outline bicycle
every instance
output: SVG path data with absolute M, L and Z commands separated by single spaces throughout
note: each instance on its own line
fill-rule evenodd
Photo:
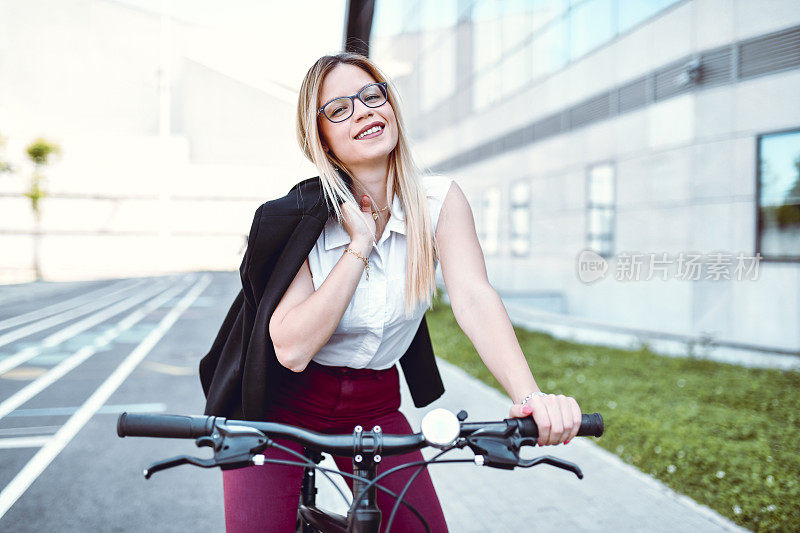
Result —
M 511 470 L 517 467 L 529 468 L 541 464 L 549 464 L 574 473 L 581 480 L 584 474 L 576 464 L 548 455 L 522 460 L 519 454 L 521 446 L 537 444 L 538 429 L 532 417 L 504 419 L 500 421 L 466 422 L 467 414 L 463 409 L 456 415 L 445 409 L 438 408 L 427 412 L 421 423 L 421 432 L 408 435 L 383 434 L 379 425 L 368 431 L 356 425 L 352 434 L 324 434 L 281 423 L 231 420 L 222 417 L 140 413 L 136 414 L 121 413 L 116 424 L 118 437 L 129 436 L 196 439 L 197 447 L 209 446 L 214 450 L 214 458 L 206 459 L 183 455 L 157 462 L 143 470 L 146 480 L 156 472 L 184 464 L 190 464 L 205 468 L 219 467 L 223 470 L 270 463 L 294 465 L 304 467 L 301 495 L 298 507 L 297 532 L 376 533 L 380 530 L 381 512 L 376 503 L 376 489 L 382 490 L 396 499 L 386 527 L 388 533 L 401 502 L 415 514 L 429 532 L 428 524 L 416 509 L 402 499 L 417 475 L 430 464 L 452 462 L 473 462 L 478 465 Z M 348 504 L 347 517 L 316 507 L 315 470 L 325 475 Z M 382 456 L 403 454 L 429 446 L 442 450 L 429 460 L 409 462 L 376 475 L 376 467 Z M 376 482 L 397 470 L 420 465 L 398 495 Z M 353 458 L 353 474 L 319 466 L 323 452 Z M 601 436 L 605 429 L 600 413 L 584 414 L 578 436 Z M 329 472 L 352 478 L 354 499 L 350 503 L 344 493 L 331 479 Z M 298 457 L 302 462 L 265 458 L 262 452 L 269 447 L 275 447 Z M 438 459 L 452 449 L 468 447 L 475 453 L 474 459 Z M 305 454 L 300 453 L 274 442 L 272 438 L 285 438 L 303 445 Z

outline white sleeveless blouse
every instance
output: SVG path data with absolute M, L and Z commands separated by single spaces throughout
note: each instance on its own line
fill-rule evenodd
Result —
M 406 232 L 404 215 L 399 198 L 395 195 L 390 209 L 391 215 L 377 245 L 373 247 L 370 257 L 369 281 L 364 272 L 338 326 L 327 343 L 314 355 L 313 360 L 320 364 L 356 368 L 385 369 L 393 367 L 411 344 L 427 308 L 422 301 L 409 317 L 405 317 Z M 331 216 L 308 256 L 315 291 L 319 288 L 341 257 L 350 241 L 349 233 Z M 443 202 L 453 180 L 445 175 L 420 176 L 426 193 L 434 234 Z

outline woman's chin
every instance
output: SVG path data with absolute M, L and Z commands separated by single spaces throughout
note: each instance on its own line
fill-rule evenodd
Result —
M 353 158 L 356 159 L 366 160 L 373 159 L 381 159 L 387 157 L 391 152 L 393 150 L 383 143 L 379 145 L 377 144 L 371 146 L 359 147 L 359 149 L 353 153 Z

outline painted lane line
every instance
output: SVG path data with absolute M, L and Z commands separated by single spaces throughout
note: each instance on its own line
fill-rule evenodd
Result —
M 36 346 L 29 346 L 10 356 L 0 361 L 0 376 L 6 373 L 40 354 L 46 349 L 56 347 L 69 338 L 77 335 L 127 309 L 135 306 L 163 289 L 160 285 L 156 290 L 137 294 L 65 328 L 45 338 Z
M 53 348 L 68 339 L 132 307 L 160 292 L 163 284 L 160 284 L 153 290 L 137 294 L 61 330 L 40 341 L 39 345 L 26 348 L 15 354 L 0 361 L 0 375 L 3 374 L 38 355 L 46 348 Z
M 0 519 L 9 509 L 41 474 L 116 390 L 166 333 L 183 313 L 211 282 L 212 278 L 211 274 L 205 274 L 194 286 L 167 314 L 158 325 L 128 356 L 95 392 L 86 401 L 79 409 L 28 462 L 0 494 Z
M 55 327 L 71 320 L 90 313 L 113 303 L 124 300 L 124 297 L 116 297 L 112 294 L 79 307 L 19 328 L 0 336 L 0 347 L 4 346 L 22 338 L 29 336 L 52 327 Z M 132 286 L 128 288 L 114 292 L 130 292 L 136 295 Z
M 166 410 L 167 406 L 163 403 L 141 403 L 137 404 L 105 405 L 97 411 L 100 414 L 120 414 L 123 412 L 162 412 Z M 10 413 L 6 418 L 21 417 L 54 416 L 66 416 L 74 414 L 80 406 L 72 406 L 70 407 L 36 408 L 26 409 L 17 409 Z M 3 429 L 0 429 L 0 434 L 2 434 Z M 61 426 L 54 426 L 57 428 Z
M 49 435 L 54 433 L 62 426 L 58 425 L 52 426 L 39 426 L 27 427 L 5 428 L 0 429 L 0 436 L 19 436 L 26 435 L 47 434 Z
M 42 447 L 52 440 L 53 437 L 49 435 L 44 436 L 24 437 L 0 438 L 0 449 L 21 448 Z
M 198 369 L 193 366 L 189 367 L 184 366 L 180 366 L 163 363 L 156 361 L 148 361 L 144 363 L 144 367 L 160 373 L 176 376 L 183 376 L 194 375 L 198 373 Z
M 133 282 L 119 283 L 89 292 L 81 294 L 63 301 L 44 307 L 38 308 L 23 314 L 14 316 L 4 320 L 0 320 L 0 331 L 11 328 L 74 308 L 95 300 L 101 297 L 109 296 L 118 292 L 128 290 L 139 284 L 143 283 L 143 280 Z
M 170 288 L 146 304 L 140 307 L 98 336 L 93 344 L 82 347 L 72 355 L 0 403 L 0 420 L 6 416 L 85 361 L 109 344 L 122 333 L 145 318 L 152 312 L 165 304 L 186 288 L 188 284 Z

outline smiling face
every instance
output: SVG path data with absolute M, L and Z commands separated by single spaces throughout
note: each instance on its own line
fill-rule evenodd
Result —
M 322 114 L 317 116 L 322 143 L 346 166 L 352 170 L 379 166 L 385 168 L 390 154 L 397 144 L 398 138 L 397 124 L 394 111 L 389 100 L 379 107 L 369 108 L 356 97 L 353 104 L 353 113 L 348 119 L 334 124 Z M 369 73 L 354 65 L 340 63 L 327 74 L 321 86 L 317 108 L 335 98 L 357 94 L 365 85 L 377 82 Z M 362 138 L 356 138 L 360 133 L 377 123 L 380 131 Z

